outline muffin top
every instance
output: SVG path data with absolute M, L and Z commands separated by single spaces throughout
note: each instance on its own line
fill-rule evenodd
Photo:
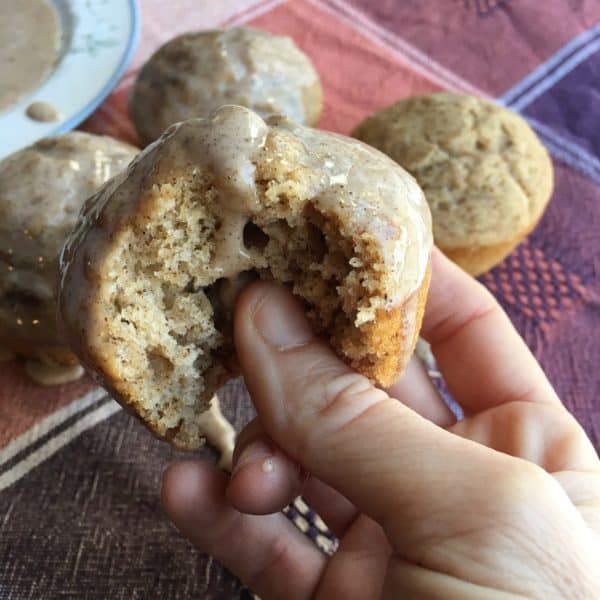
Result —
M 548 153 L 528 124 L 516 114 L 500 106 L 475 97 L 445 92 L 409 98 L 401 101 L 368 117 L 353 131 L 353 136 L 383 151 L 414 175 L 422 188 L 432 211 L 434 239 L 443 249 L 500 244 L 528 231 L 539 219 L 552 192 L 553 172 Z
M 126 166 L 137 152 L 136 148 L 108 137 L 78 132 L 73 132 L 58 137 L 44 139 L 4 159 L 0 164 L 0 256 L 3 274 L 0 280 L 0 319 L 5 337 L 15 337 L 42 343 L 58 343 L 55 319 L 55 295 L 58 270 L 58 255 L 68 233 L 76 222 L 79 211 L 85 199 L 99 188 L 104 182 Z
M 346 236 L 368 239 L 381 262 L 384 301 L 379 306 L 371 305 L 358 319 L 373 320 L 377 309 L 389 310 L 400 306 L 420 285 L 425 275 L 432 244 L 430 211 L 414 178 L 378 150 L 351 138 L 298 125 L 286 117 L 272 116 L 265 120 L 244 106 L 221 106 L 210 118 L 193 119 L 171 126 L 158 141 L 141 153 L 128 169 L 102 187 L 84 206 L 82 217 L 72 233 L 62 255 L 61 272 L 72 276 L 87 269 L 70 264 L 86 260 L 99 264 L 120 231 L 124 231 L 133 221 L 148 218 L 145 202 L 151 189 L 182 177 L 208 169 L 216 198 L 209 201 L 219 207 L 220 232 L 214 239 L 216 246 L 211 264 L 195 282 L 195 286 L 209 285 L 221 277 L 231 277 L 253 266 L 243 247 L 243 229 L 249 219 L 269 207 L 270 198 L 288 197 L 288 206 L 298 213 L 310 208 L 336 221 Z M 77 314 L 80 307 L 74 305 L 63 312 Z M 185 277 L 184 272 L 176 269 L 175 277 Z M 268 189 L 263 189 L 264 181 L 269 181 Z M 297 206 L 290 198 L 299 198 Z M 70 291 L 78 289 L 71 283 Z
M 246 28 L 233 28 L 184 34 L 171 40 L 157 51 L 143 67 L 136 81 L 129 103 L 129 109 L 139 135 L 143 142 L 149 142 L 157 138 L 169 125 L 189 118 L 207 116 L 215 109 L 224 104 L 236 104 L 251 108 L 262 116 L 274 113 L 283 114 L 300 123 L 315 124 L 320 116 L 322 99 L 319 78 L 308 57 L 296 47 L 292 39 Z
M 134 410 L 154 432 L 181 447 L 194 448 L 201 442 L 196 420 L 220 385 L 238 372 L 231 320 L 236 294 L 252 278 L 272 279 L 288 286 L 303 301 L 314 327 L 353 368 L 383 385 L 389 385 L 406 365 L 417 338 L 427 289 L 432 238 L 429 208 L 415 179 L 385 155 L 355 139 L 307 128 L 278 115 L 265 119 L 246 108 L 224 105 L 208 118 L 197 118 L 175 124 L 87 202 L 61 254 L 60 310 L 71 346 L 87 369 L 123 403 Z

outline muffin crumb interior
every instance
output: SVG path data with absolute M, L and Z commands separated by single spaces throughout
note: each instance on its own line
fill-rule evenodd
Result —
M 293 173 L 274 173 L 268 162 L 256 165 L 255 186 L 261 209 L 246 220 L 233 243 L 250 258 L 248 268 L 230 277 L 221 277 L 214 260 L 216 241 L 231 216 L 219 206 L 218 192 L 209 169 L 196 165 L 145 191 L 140 210 L 130 225 L 118 231 L 118 240 L 108 256 L 107 308 L 102 336 L 117 351 L 114 358 L 124 389 L 135 386 L 134 407 L 143 419 L 153 424 L 158 433 L 180 447 L 196 447 L 203 443 L 196 416 L 206 409 L 209 397 L 237 370 L 233 344 L 231 317 L 238 291 L 254 278 L 274 279 L 287 285 L 306 303 L 307 313 L 317 332 L 325 334 L 334 348 L 355 368 L 363 369 L 381 359 L 364 343 L 370 324 L 356 326 L 360 321 L 370 321 L 375 306 L 385 304 L 385 298 L 376 297 L 384 264 L 368 234 L 352 237 L 344 231 L 344 224 L 320 213 L 315 202 L 300 195 L 307 188 L 298 184 Z

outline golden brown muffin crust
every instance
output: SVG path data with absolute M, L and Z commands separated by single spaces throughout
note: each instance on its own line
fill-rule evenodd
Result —
M 516 114 L 500 106 L 475 97 L 446 92 L 407 98 L 365 119 L 353 132 L 354 136 L 383 151 L 414 175 L 422 188 L 432 211 L 434 238 L 437 245 L 470 273 L 476 274 L 486 270 L 501 260 L 538 222 L 552 193 L 553 179 L 552 165 L 547 152 L 527 123 Z

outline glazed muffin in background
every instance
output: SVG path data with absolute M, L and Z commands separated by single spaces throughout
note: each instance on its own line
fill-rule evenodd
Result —
M 142 143 L 146 144 L 158 138 L 167 127 L 174 123 L 196 117 L 205 117 L 221 105 L 234 104 L 250 108 L 262 116 L 275 113 L 284 115 L 301 124 L 315 125 L 320 117 L 322 106 L 322 92 L 319 77 L 310 60 L 289 38 L 247 28 L 232 28 L 183 34 L 171 40 L 157 50 L 140 71 L 129 99 L 129 112 Z
M 0 278 L 0 344 L 4 349 L 31 359 L 27 366 L 28 373 L 40 383 L 59 383 L 82 374 L 81 368 L 69 368 L 77 365 L 77 359 L 67 346 L 56 321 L 58 266 L 58 256 L 66 238 L 75 223 L 83 201 L 115 174 L 123 170 L 137 153 L 137 149 L 112 138 L 79 132 L 73 132 L 57 137 L 44 139 L 7 157 L 0 162 L 0 255 L 2 274 Z
M 109 182 L 88 202 L 62 253 L 60 307 L 69 341 L 84 365 L 125 405 L 131 408 L 154 433 L 181 448 L 194 449 L 203 442 L 198 420 L 214 392 L 237 372 L 231 322 L 237 292 L 252 278 L 273 279 L 286 285 L 304 302 L 313 325 L 349 365 L 380 384 L 388 386 L 405 367 L 418 337 L 429 280 L 429 264 L 432 245 L 430 213 L 420 188 L 409 174 L 380 152 L 349 138 L 300 126 L 281 116 L 264 119 L 243 107 L 223 106 L 208 119 L 193 119 L 170 127 L 158 142 L 145 149 L 126 171 Z
M 525 120 L 508 109 L 475 97 L 445 92 L 408 98 L 374 114 L 358 125 L 352 135 L 385 153 L 414 175 L 424 192 L 431 209 L 435 244 L 450 258 L 472 275 L 482 274 L 504 259 L 538 223 L 552 194 L 553 186 L 553 167 L 547 151 Z

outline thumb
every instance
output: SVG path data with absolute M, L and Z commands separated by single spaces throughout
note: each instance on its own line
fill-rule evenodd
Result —
M 261 282 L 248 287 L 238 300 L 235 317 L 235 343 L 246 382 L 265 430 L 282 449 L 305 469 L 343 494 L 363 512 L 383 525 L 391 542 L 398 550 L 422 539 L 423 531 L 418 528 L 432 516 L 437 535 L 442 534 L 444 515 L 448 515 L 447 527 L 452 528 L 456 501 L 479 503 L 505 481 L 501 474 L 505 462 L 513 459 L 453 435 L 426 420 L 370 383 L 368 379 L 350 370 L 321 339 L 315 336 L 304 316 L 302 308 L 288 291 L 273 284 Z M 496 468 L 490 468 L 489 459 L 496 460 Z

